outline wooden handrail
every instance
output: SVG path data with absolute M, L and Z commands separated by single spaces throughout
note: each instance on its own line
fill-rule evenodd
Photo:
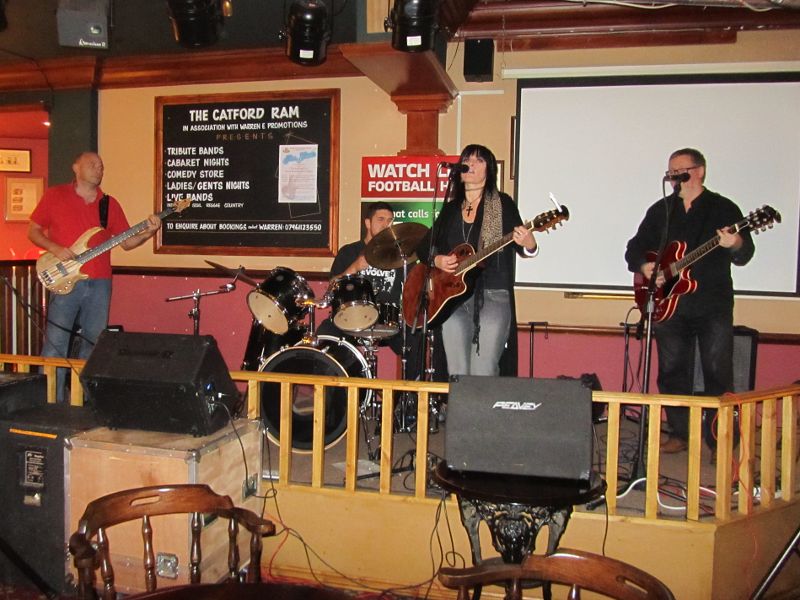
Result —
M 644 518 L 650 520 L 662 518 L 659 509 L 659 476 L 661 417 L 661 406 L 684 406 L 689 408 L 689 436 L 687 458 L 686 519 L 697 522 L 707 515 L 701 514 L 701 469 L 702 421 L 704 409 L 717 409 L 715 502 L 712 515 L 719 523 L 731 520 L 737 515 L 748 515 L 797 498 L 798 477 L 796 464 L 800 385 L 793 384 L 769 389 L 717 397 L 681 396 L 600 391 L 593 392 L 593 401 L 607 403 L 608 409 L 605 477 L 610 491 L 618 489 L 620 434 L 624 407 L 645 405 L 651 408 L 647 424 L 647 474 L 643 504 Z M 320 415 L 325 399 L 325 387 L 347 388 L 346 468 L 344 488 L 329 489 L 324 482 L 324 421 L 318 418 L 313 422 L 311 487 L 329 493 L 361 493 L 357 490 L 359 390 L 372 389 L 381 394 L 383 414 L 393 414 L 394 392 L 407 391 L 418 394 L 417 430 L 428 431 L 428 402 L 431 394 L 447 394 L 450 385 L 440 382 L 420 382 L 241 371 L 232 371 L 233 379 L 248 384 L 248 418 L 260 419 L 261 382 L 279 383 L 281 407 L 280 426 L 282 432 L 290 432 L 292 423 L 291 392 L 294 385 L 312 386 L 314 391 L 314 406 Z M 0 363 L 25 372 L 40 366 L 48 377 L 48 392 L 51 402 L 55 397 L 55 373 L 57 367 L 72 367 L 72 404 L 84 402 L 79 376 L 85 361 L 4 354 L 0 354 Z M 382 419 L 379 495 L 398 496 L 391 488 L 393 438 L 392 419 Z M 293 486 L 291 464 L 293 456 L 290 435 L 282 435 L 279 442 L 278 485 Z M 425 500 L 427 493 L 426 469 L 418 468 L 415 474 L 413 497 Z M 606 499 L 609 515 L 621 515 L 616 496 L 611 493 Z M 427 435 L 417 435 L 417 456 L 427 456 L 428 440 Z M 739 445 L 735 446 L 735 413 L 738 413 Z M 760 457 L 756 456 L 756 436 L 760 436 Z M 632 518 L 628 508 L 624 518 Z

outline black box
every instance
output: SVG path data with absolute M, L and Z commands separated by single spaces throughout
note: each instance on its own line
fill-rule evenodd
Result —
M 22 373 L 0 373 L 0 418 L 4 418 L 18 410 L 40 406 L 46 404 L 46 378 L 44 374 Z
M 100 336 L 81 374 L 87 404 L 96 411 L 101 422 L 109 427 L 192 434 L 198 436 L 211 434 L 229 422 L 229 415 L 235 416 L 240 406 L 240 395 L 233 382 L 213 337 L 171 334 L 104 332 Z
M 91 410 L 66 404 L 45 404 L 44 406 L 20 410 L 0 421 L 0 505 L 4 511 L 0 522 L 0 536 L 10 548 L 11 552 L 49 586 L 60 593 L 70 591 L 71 586 L 67 578 L 69 561 L 66 542 L 71 532 L 66 531 L 65 512 L 65 443 L 74 434 L 97 427 L 96 419 Z M 0 552 L 0 582 L 34 585 L 19 565 L 5 552 Z

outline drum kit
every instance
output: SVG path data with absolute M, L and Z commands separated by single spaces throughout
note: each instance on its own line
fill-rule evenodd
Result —
M 347 377 L 375 378 L 377 374 L 378 348 L 390 338 L 402 334 L 403 348 L 403 377 L 405 377 L 406 331 L 398 304 L 377 302 L 369 278 L 359 274 L 340 276 L 332 281 L 322 298 L 317 300 L 312 289 L 303 277 L 288 267 L 275 267 L 260 283 L 244 274 L 244 268 L 232 269 L 207 260 L 210 266 L 254 287 L 247 295 L 247 304 L 253 319 L 242 368 L 264 372 Z M 382 269 L 404 268 L 404 278 L 409 264 L 416 261 L 415 249 L 427 231 L 427 227 L 417 223 L 401 223 L 389 227 L 374 237 L 366 247 L 364 255 L 369 265 Z M 312 446 L 313 420 L 313 385 L 294 384 L 292 401 L 292 446 L 295 451 L 310 451 Z M 327 387 L 324 421 L 324 442 L 326 450 L 344 436 L 347 424 L 347 388 Z M 359 410 L 365 433 L 369 458 L 374 460 L 378 454 L 371 444 L 380 430 L 381 401 L 376 390 L 362 388 L 359 393 Z M 280 436 L 280 384 L 266 382 L 261 384 L 262 418 L 270 436 L 274 439 Z M 316 309 L 331 308 L 330 320 L 344 333 L 343 337 L 316 333 Z M 404 402 L 398 402 L 404 413 L 399 431 L 411 429 L 404 412 L 409 409 Z

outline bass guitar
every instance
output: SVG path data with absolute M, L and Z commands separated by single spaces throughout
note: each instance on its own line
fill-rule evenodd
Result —
M 469 243 L 459 244 L 450 254 L 458 259 L 456 270 L 451 273 L 420 263 L 411 269 L 404 285 L 402 303 L 405 322 L 411 328 L 421 328 L 424 323 L 424 313 L 419 308 L 421 295 L 427 280 L 427 313 L 430 326 L 435 326 L 445 320 L 455 306 L 454 299 L 467 293 L 471 294 L 474 286 L 474 279 L 469 272 L 487 258 L 512 242 L 513 231 L 476 252 Z M 569 210 L 563 205 L 557 210 L 552 210 L 541 214 L 522 224 L 529 230 L 540 232 L 554 228 L 561 222 L 569 219 Z
M 87 262 L 112 249 L 126 240 L 147 229 L 149 222 L 145 219 L 127 230 L 92 248 L 88 248 L 89 240 L 104 228 L 94 227 L 87 230 L 74 242 L 70 249 L 75 254 L 75 258 L 62 261 L 50 252 L 46 252 L 40 256 L 36 263 L 37 278 L 48 291 L 61 295 L 70 294 L 78 281 L 89 277 L 81 271 L 81 267 Z M 191 199 L 185 198 L 177 201 L 173 207 L 161 211 L 157 216 L 162 220 L 173 213 L 179 213 L 186 209 L 191 203 Z
M 674 313 L 682 295 L 693 293 L 697 288 L 698 282 L 691 278 L 690 266 L 719 246 L 719 236 L 715 236 L 686 255 L 687 243 L 680 241 L 673 241 L 666 247 L 661 260 L 653 275 L 656 279 L 663 274 L 665 280 L 664 284 L 655 290 L 654 301 L 653 322 L 667 321 Z M 775 222 L 781 223 L 781 214 L 771 207 L 766 205 L 750 213 L 747 217 L 727 228 L 730 233 L 735 233 L 752 228 L 756 234 L 772 227 Z M 646 307 L 650 280 L 640 273 L 634 273 L 634 297 L 639 310 L 644 314 Z M 657 252 L 646 252 L 646 262 L 656 262 Z

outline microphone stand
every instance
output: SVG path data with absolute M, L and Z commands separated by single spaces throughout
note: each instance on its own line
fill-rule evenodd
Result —
M 667 206 L 666 220 L 661 242 L 654 263 L 652 275 L 648 282 L 645 309 L 642 314 L 639 326 L 643 326 L 645 335 L 645 349 L 643 373 L 642 394 L 648 394 L 650 386 L 651 360 L 652 352 L 652 331 L 653 315 L 655 311 L 655 298 L 657 290 L 657 281 L 661 263 L 668 241 L 668 231 L 671 212 L 678 203 L 681 189 L 681 181 L 676 179 L 673 194 L 665 197 L 665 202 L 673 195 L 676 203 L 671 209 Z M 627 484 L 617 490 L 616 495 L 622 496 L 632 489 L 638 489 L 642 478 L 646 477 L 646 468 L 644 458 L 646 446 L 646 425 L 649 421 L 649 406 L 643 404 L 640 408 L 639 426 L 637 444 L 631 472 Z M 604 496 L 599 499 L 591 502 L 586 505 L 588 509 L 592 510 L 606 501 Z
M 431 213 L 432 222 L 425 275 L 414 318 L 414 328 L 419 321 L 420 313 L 422 317 L 422 337 L 425 381 L 433 381 L 433 375 L 434 371 L 432 355 L 433 351 L 433 340 L 428 337 L 428 309 L 429 291 L 431 284 L 436 252 L 435 241 L 438 235 L 440 225 L 435 213 L 436 195 L 434 195 Z M 450 196 L 453 182 L 460 172 L 456 169 L 451 168 L 448 176 L 448 180 L 444 195 L 443 204 L 447 202 Z M 448 163 L 440 163 L 440 166 Z
M 189 299 L 193 299 L 193 308 L 189 311 L 188 315 L 193 321 L 193 335 L 199 335 L 200 323 L 200 301 L 202 297 L 229 293 L 235 290 L 235 284 L 238 274 L 234 278 L 232 282 L 225 284 L 218 289 L 204 292 L 201 292 L 199 288 L 190 294 L 166 298 L 165 301 L 170 302 Z

